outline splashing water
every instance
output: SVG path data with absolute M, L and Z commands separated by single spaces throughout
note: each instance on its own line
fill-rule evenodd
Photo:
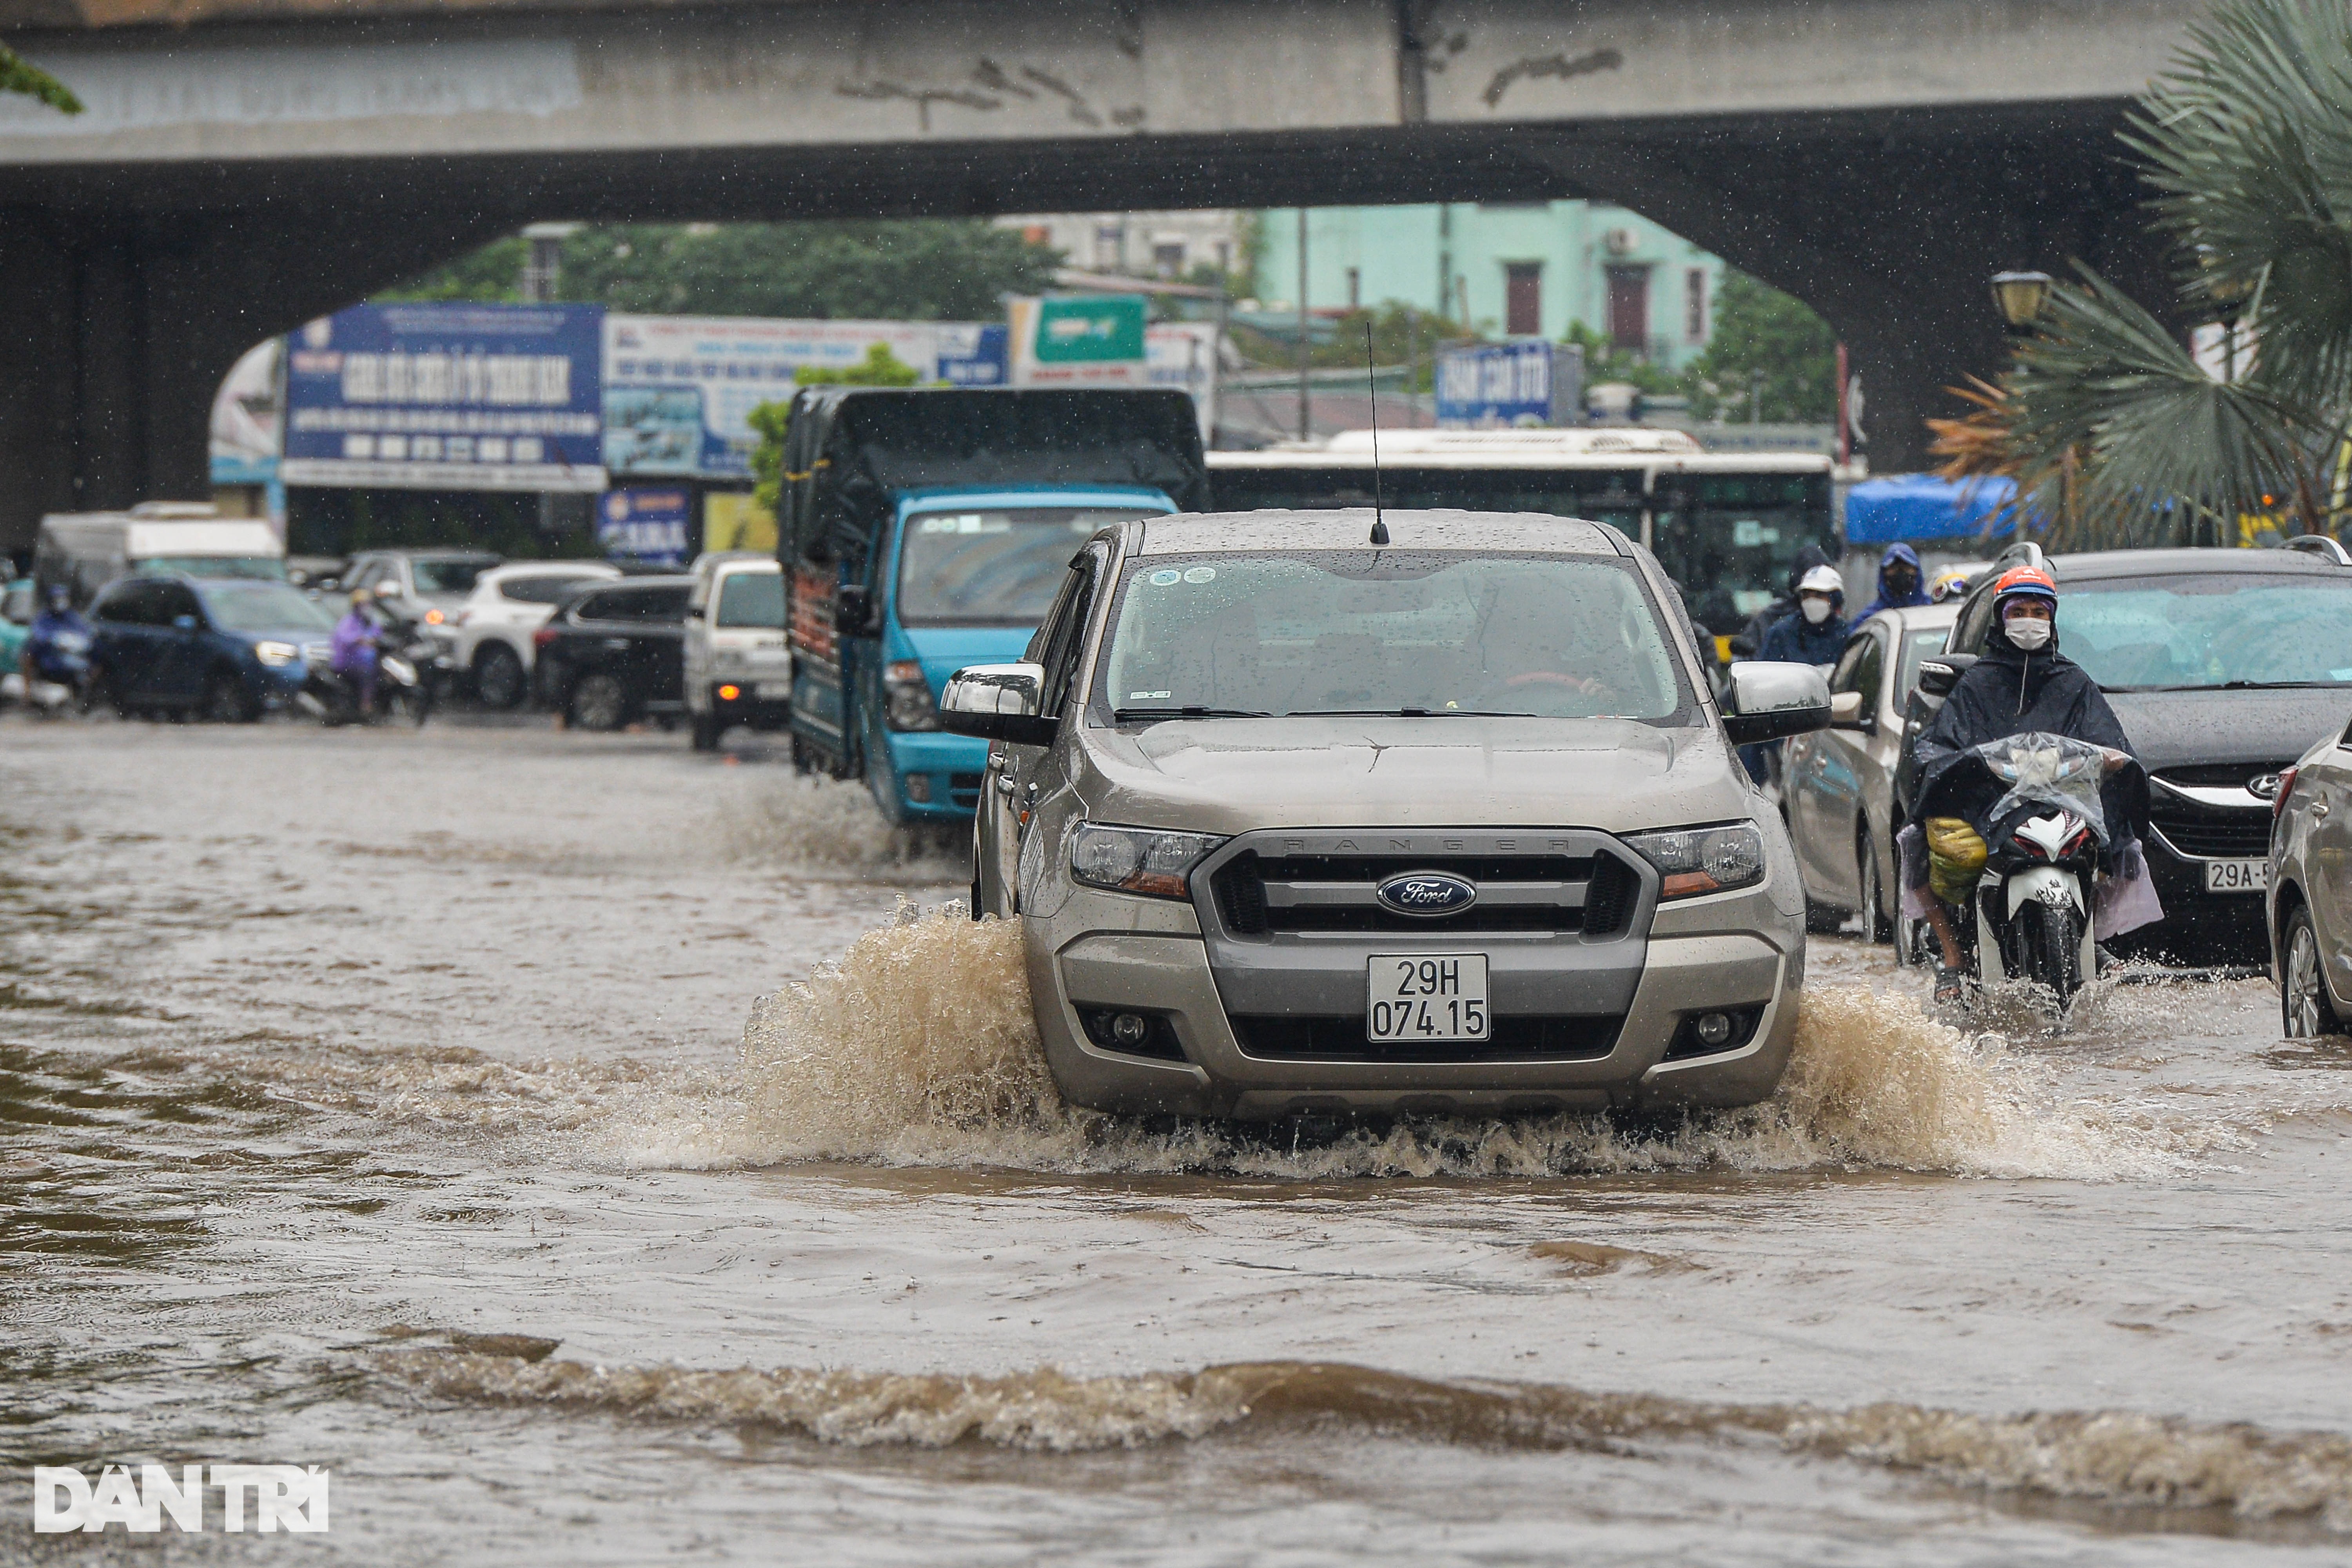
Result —
M 1696 1115 L 1672 1137 L 1627 1135 L 1604 1117 L 1566 1116 L 1502 1122 L 1463 1119 L 1400 1122 L 1311 1149 L 1286 1149 L 1211 1125 L 1162 1132 L 1067 1106 L 1055 1089 L 1032 1017 L 1017 924 L 971 921 L 955 905 L 924 916 L 905 906 L 898 923 L 866 933 L 837 963 L 758 1004 L 748 1024 L 732 1092 L 687 1117 L 639 1121 L 625 1140 L 632 1163 L 710 1166 L 827 1158 L 1063 1171 L 1219 1171 L 1307 1178 L 1387 1174 L 1541 1175 L 1570 1172 L 1712 1166 L 1757 1171 L 1857 1165 L 2009 1177 L 2124 1178 L 2158 1173 L 2221 1135 L 2119 1107 L 2069 1103 L 2047 1067 L 2012 1054 L 1996 1037 L 1973 1040 L 1923 1016 L 1914 1001 L 1856 985 L 1816 985 L 1806 991 L 1793 1059 L 1779 1094 L 1758 1108 Z
M 458 1352 L 378 1353 L 375 1368 L 433 1396 L 462 1403 L 530 1404 L 646 1417 L 796 1430 L 828 1444 L 944 1447 L 962 1440 L 1059 1453 L 1197 1437 L 1244 1426 L 1341 1422 L 1391 1437 L 1528 1450 L 1618 1449 L 1627 1443 L 1767 1436 L 1789 1451 L 1930 1473 L 1958 1484 L 2129 1507 L 2225 1508 L 2244 1518 L 2311 1517 L 2333 1531 L 2352 1531 L 2352 1440 L 2334 1434 L 2286 1434 L 2123 1412 L 1985 1415 L 1889 1402 L 1843 1411 L 1797 1405 L 1716 1405 L 1654 1395 L 1593 1393 L 1559 1385 L 1439 1382 L 1349 1365 L 1279 1362 L 1212 1366 L 1194 1373 L 1074 1377 L 1050 1367 L 1008 1375 L 900 1374 L 793 1369 L 709 1371 L 667 1365 L 614 1368 Z
M 969 875 L 961 835 L 892 826 L 880 816 L 863 782 L 811 776 L 773 777 L 763 773 L 719 808 L 717 837 L 740 856 L 792 868 L 889 876 L 895 880 L 960 884 Z

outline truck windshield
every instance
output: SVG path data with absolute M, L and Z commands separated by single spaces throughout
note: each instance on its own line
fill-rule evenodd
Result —
M 1517 554 L 1475 555 L 1363 550 L 1148 557 L 1127 574 L 1097 685 L 1097 721 L 1335 713 L 1426 716 L 1496 713 L 1548 718 L 1673 719 L 1688 700 L 1654 608 L 1631 569 L 1615 560 Z
M 1030 507 L 918 513 L 908 520 L 900 556 L 897 605 L 899 621 L 906 626 L 1034 626 L 1050 606 L 1073 554 L 1101 527 L 1160 513 L 1141 508 Z

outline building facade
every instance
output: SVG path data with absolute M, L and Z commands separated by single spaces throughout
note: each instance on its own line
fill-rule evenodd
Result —
M 1184 281 L 1197 267 L 1209 266 L 1229 275 L 1241 262 L 1240 214 L 1224 209 L 1013 216 L 997 219 L 998 224 L 1066 254 L 1068 267 L 1089 272 Z
M 1317 208 L 1307 209 L 1307 304 L 1314 310 L 1379 306 L 1392 300 L 1434 311 L 1487 335 L 1531 335 L 1559 341 L 1577 321 L 1626 353 L 1676 371 L 1707 346 L 1724 265 L 1718 258 L 1625 208 L 1601 202 L 1564 201 Z M 1296 310 L 1299 285 L 1298 210 L 1279 208 L 1261 215 L 1254 289 L 1261 307 L 1275 311 Z

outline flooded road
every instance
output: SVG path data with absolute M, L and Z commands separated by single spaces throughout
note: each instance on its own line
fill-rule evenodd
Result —
M 329 1467 L 334 1525 L 328 1537 L 141 1537 L 168 1561 L 329 1554 L 368 1563 L 773 1560 L 860 1563 L 2342 1563 L 2352 1558 L 2352 1041 L 2284 1047 L 2266 983 L 2108 987 L 2056 1041 L 2021 1011 L 1966 1037 L 1921 1017 L 1921 981 L 1850 939 L 1817 944 L 1798 1060 L 1780 1101 L 1669 1133 L 1580 1121 L 1423 1127 L 1324 1145 L 1105 1123 L 1053 1100 L 1003 931 L 922 911 L 961 895 L 961 866 L 901 853 L 853 789 L 800 784 L 772 759 L 694 757 L 680 738 L 460 728 L 367 732 L 2 721 L 0 746 L 0 1559 L 84 1560 L 101 1541 L 29 1532 L 30 1465 L 256 1460 Z

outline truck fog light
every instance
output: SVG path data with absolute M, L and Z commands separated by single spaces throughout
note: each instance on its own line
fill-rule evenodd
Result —
M 930 774 L 919 773 L 904 775 L 905 793 L 909 800 L 918 804 L 929 804 L 932 797 L 932 785 Z
M 1727 1013 L 1714 1012 L 1703 1015 L 1696 1022 L 1695 1032 L 1699 1041 L 1706 1046 L 1714 1047 L 1722 1045 L 1730 1037 L 1734 1026 L 1733 1020 Z
M 1148 1022 L 1139 1015 L 1132 1013 L 1118 1013 L 1110 1021 L 1110 1034 L 1115 1044 L 1131 1049 L 1144 1042 L 1149 1033 Z

